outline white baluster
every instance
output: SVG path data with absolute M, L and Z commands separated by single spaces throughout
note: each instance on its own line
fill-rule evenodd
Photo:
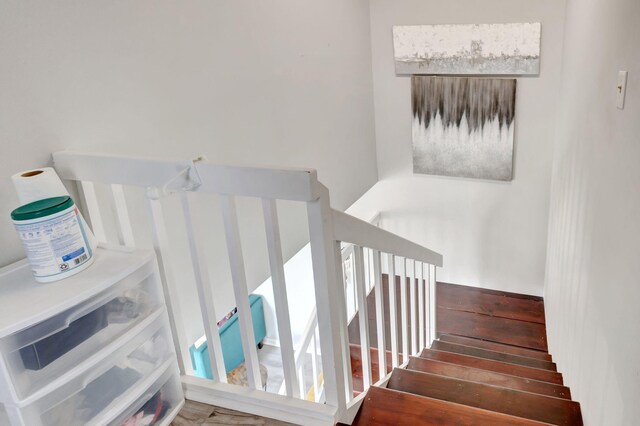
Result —
M 120 244 L 126 247 L 134 247 L 135 244 L 125 196 L 123 186 L 119 184 L 111 184 L 111 194 L 117 222 L 117 231 Z
M 253 389 L 262 389 L 262 384 L 251 312 L 248 297 L 248 290 L 238 225 L 235 201 L 232 196 L 221 195 L 221 202 L 224 225 L 234 293 L 236 301 L 240 331 L 249 387 Z
M 436 320 L 437 306 L 436 287 L 437 283 L 436 278 L 436 265 L 430 265 L 432 279 L 431 279 L 429 291 L 429 309 L 430 319 L 429 317 L 430 325 L 430 343 L 436 339 Z
M 416 288 L 415 265 L 416 262 L 412 260 L 407 262 L 407 266 L 409 270 L 408 275 L 410 288 L 410 313 L 411 327 L 410 331 L 411 336 L 410 340 L 411 342 L 411 354 L 413 355 L 417 354 L 418 350 L 417 325 L 417 305 Z
M 374 292 L 376 307 L 377 338 L 378 350 L 379 379 L 382 380 L 386 375 L 387 370 L 386 355 L 385 333 L 384 304 L 384 292 L 382 286 L 381 263 L 381 253 L 377 250 L 373 250 L 373 260 L 372 258 L 374 281 Z
M 403 363 L 408 362 L 409 352 L 408 323 L 407 291 L 406 258 L 400 258 L 401 270 L 400 281 L 401 313 L 401 325 L 402 339 Z
M 265 224 L 274 298 L 284 377 L 286 392 L 288 396 L 301 397 L 296 386 L 296 378 L 295 357 L 293 343 L 285 277 L 276 201 L 271 199 L 263 199 L 262 202 Z
M 361 353 L 361 361 L 363 377 L 363 386 L 365 391 L 370 387 L 372 380 L 368 321 L 367 296 L 364 267 L 363 250 L 362 246 L 354 246 L 354 250 L 356 267 L 355 281 L 357 290 L 358 312 L 358 318 L 360 335 Z
M 419 343 L 419 347 L 421 351 L 425 346 L 425 306 L 424 293 L 424 263 L 416 261 L 416 276 L 418 280 L 417 286 L 418 286 L 418 321 Z
M 388 279 L 390 324 L 390 333 L 392 357 L 392 367 L 399 367 L 398 340 L 397 310 L 396 289 L 395 262 L 395 256 L 389 253 L 387 255 L 389 272 L 388 273 Z
M 78 181 L 79 189 L 83 194 L 84 200 L 92 230 L 98 242 L 106 243 L 107 239 L 103 221 L 101 215 L 99 206 L 93 182 L 87 181 Z
M 226 383 L 227 379 L 219 332 L 217 325 L 217 317 L 213 302 L 213 296 L 204 258 L 201 253 L 195 235 L 191 210 L 187 192 L 181 192 L 181 201 L 190 253 L 200 308 L 207 344 L 213 380 Z

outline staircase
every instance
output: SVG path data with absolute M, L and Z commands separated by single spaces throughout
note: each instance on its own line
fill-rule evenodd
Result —
M 571 400 L 570 390 L 563 385 L 563 379 L 547 350 L 542 298 L 441 283 L 437 283 L 437 339 L 416 356 L 408 357 L 400 367 L 394 368 L 386 386 L 372 386 L 367 392 L 353 425 L 389 424 L 400 425 L 436 424 L 503 425 L 583 425 L 579 403 Z M 360 347 L 351 345 L 354 392 L 358 392 Z M 371 360 L 378 359 L 377 354 L 372 353 Z

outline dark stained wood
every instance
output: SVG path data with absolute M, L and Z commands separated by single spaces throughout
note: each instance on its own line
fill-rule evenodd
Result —
M 486 370 L 417 357 L 411 357 L 406 368 L 412 370 L 481 383 L 534 393 L 564 399 L 571 399 L 570 391 L 567 387 L 546 382 L 528 379 L 524 378 Z
M 552 356 L 549 354 L 541 351 L 503 344 L 461 336 L 442 334 L 437 338 L 442 341 L 459 344 L 484 349 L 532 358 L 552 362 Z
M 440 341 L 434 341 L 431 346 L 431 349 L 456 353 L 499 361 L 508 363 L 522 365 L 534 368 L 538 368 L 553 371 L 557 371 L 556 364 L 551 362 L 509 354 L 452 343 Z
M 451 425 L 496 426 L 507 425 L 520 426 L 545 424 L 537 422 L 471 407 L 419 396 L 378 387 L 374 387 L 369 389 L 361 408 L 352 425 L 385 425 L 404 426 L 427 425 Z
M 545 324 L 544 307 L 542 298 L 518 294 L 438 282 L 437 287 L 437 306 L 453 309 L 493 316 Z
M 514 364 L 510 364 L 492 360 L 454 353 L 427 349 L 425 349 L 421 352 L 420 357 L 477 368 L 493 371 L 510 375 L 516 376 L 563 385 L 562 373 L 546 370 L 533 368 Z
M 446 334 L 452 334 L 481 339 L 490 341 L 533 349 L 547 351 L 546 329 L 544 324 L 509 319 L 438 307 L 437 312 L 437 331 Z
M 582 421 L 579 403 L 568 400 L 556 398 L 510 389 L 409 370 L 395 368 L 387 385 L 387 388 L 465 405 L 556 425 L 582 425 Z
M 354 395 L 360 394 L 364 390 L 363 381 L 362 356 L 361 348 L 359 345 L 349 344 L 350 353 L 352 376 Z M 370 348 L 371 365 L 372 373 L 372 383 L 378 382 L 379 378 L 378 349 Z M 392 372 L 392 356 L 391 352 L 386 352 L 387 364 L 387 373 Z

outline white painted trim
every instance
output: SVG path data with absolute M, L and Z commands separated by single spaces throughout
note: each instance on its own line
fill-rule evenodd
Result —
M 111 195 L 117 221 L 117 231 L 120 244 L 126 247 L 134 247 L 135 243 L 124 192 L 123 186 L 119 184 L 111 184 Z
M 386 347 L 385 331 L 384 310 L 384 292 L 382 287 L 381 264 L 381 255 L 379 251 L 373 250 L 373 257 L 374 281 L 376 317 L 378 352 L 379 378 L 385 377 L 387 368 Z
M 330 405 L 316 403 L 300 399 L 296 399 L 284 396 L 230 384 L 218 383 L 208 380 L 191 376 L 181 376 L 186 398 L 190 400 L 239 411 L 250 413 L 255 415 L 292 423 L 313 426 L 335 425 L 336 420 L 336 408 Z
M 392 254 L 387 254 L 387 258 L 389 271 L 388 275 L 389 279 L 388 283 L 390 314 L 390 332 L 392 355 L 392 367 L 396 368 L 399 364 L 398 331 L 397 310 L 395 268 L 395 256 Z
M 334 233 L 334 239 L 338 241 L 346 242 L 365 247 L 392 253 L 397 256 L 413 259 L 438 266 L 442 266 L 443 260 L 442 255 L 373 225 L 365 221 L 356 218 L 340 211 L 332 210 Z
M 220 196 L 226 241 L 234 293 L 236 301 L 238 318 L 245 364 L 249 386 L 253 389 L 261 389 L 262 385 L 251 312 L 249 301 L 249 296 L 244 262 L 239 231 L 235 201 L 234 196 Z
M 85 204 L 93 232 L 99 243 L 106 243 L 107 239 L 102 218 L 100 211 L 100 208 L 95 191 L 94 184 L 92 181 L 81 180 L 79 183 L 84 198 Z
M 146 188 L 151 187 L 161 188 L 170 182 L 173 190 L 192 184 L 189 173 L 184 173 L 185 168 L 192 165 L 201 181 L 201 186 L 191 189 L 195 192 L 199 192 L 302 201 L 310 201 L 318 199 L 317 172 L 313 169 L 278 168 L 227 166 L 216 165 L 201 161 L 194 163 L 190 161 L 173 161 L 99 154 L 90 154 L 68 151 L 53 153 L 54 166 L 60 177 L 64 179 L 112 184 L 120 184 Z
M 358 319 L 360 340 L 363 388 L 365 392 L 372 383 L 372 375 L 370 351 L 370 343 L 368 322 L 367 291 L 364 273 L 364 267 L 363 248 L 360 246 L 354 246 L 355 262 L 356 266 L 355 271 L 355 278 L 358 308 Z

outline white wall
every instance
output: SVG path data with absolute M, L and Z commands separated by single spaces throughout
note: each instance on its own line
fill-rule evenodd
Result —
M 564 64 L 552 185 L 545 301 L 550 350 L 575 398 L 581 403 L 585 425 L 636 425 L 640 416 L 640 261 L 640 167 L 640 57 L 637 43 L 640 39 L 640 3 L 636 0 L 594 0 L 589 2 L 568 0 Z M 616 109 L 615 102 L 618 70 L 630 71 L 625 110 Z
M 0 168 L 5 176 L 0 179 L 0 267 L 24 256 L 8 216 L 18 202 L 8 177 L 15 172 L 49 164 L 51 152 L 64 149 L 186 159 L 205 153 L 212 162 L 230 164 L 259 164 L 318 168 L 319 179 L 331 190 L 333 206 L 344 209 L 377 181 L 374 134 L 368 2 L 363 0 L 310 2 L 270 1 L 151 1 L 119 2 L 105 1 L 5 1 L 0 4 Z M 253 210 L 240 216 L 250 286 L 258 285 L 269 275 L 264 233 L 259 204 L 240 201 L 241 207 Z M 292 255 L 306 243 L 304 209 L 290 206 L 282 213 L 285 257 Z M 213 256 L 213 281 L 228 282 L 227 259 Z M 179 284 L 189 296 L 182 302 L 186 307 L 195 301 L 189 274 L 178 271 Z M 144 204 L 133 199 L 141 193 L 129 192 L 137 223 L 145 223 Z M 220 218 L 213 204 L 198 204 L 201 221 Z M 172 227 L 177 252 L 187 250 L 181 225 Z M 229 308 L 230 287 L 215 297 L 221 315 Z M 224 237 L 217 231 L 208 231 L 216 254 L 224 251 Z M 180 211 L 174 200 L 167 200 L 168 216 L 180 218 Z M 149 230 L 136 230 L 143 244 L 148 240 Z M 186 309 L 191 321 L 199 321 L 197 309 Z
M 378 173 L 381 181 L 354 206 L 352 212 L 382 209 L 382 227 L 443 253 L 445 266 L 439 273 L 439 280 L 530 294 L 541 295 L 543 290 L 550 176 L 557 96 L 561 65 L 564 1 L 494 0 L 479 2 L 475 0 L 372 0 L 370 8 Z M 393 25 L 475 23 L 504 23 L 509 22 L 542 22 L 541 72 L 538 77 L 518 79 L 516 109 L 514 181 L 508 183 L 412 174 L 410 83 L 409 76 L 395 76 L 391 29 Z

